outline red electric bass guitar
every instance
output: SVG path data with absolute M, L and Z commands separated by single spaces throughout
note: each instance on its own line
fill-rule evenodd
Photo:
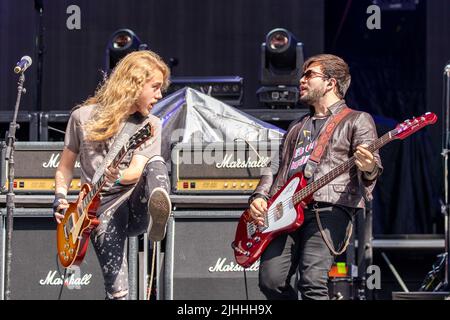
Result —
M 268 200 L 268 212 L 265 218 L 265 226 L 259 226 L 255 223 L 250 214 L 250 209 L 245 210 L 238 223 L 234 242 L 232 242 L 236 262 L 243 267 L 247 268 L 257 261 L 270 242 L 281 233 L 292 232 L 302 225 L 304 218 L 304 209 L 307 204 L 311 202 L 313 193 L 332 181 L 337 177 L 355 166 L 355 156 L 352 157 L 312 183 L 308 184 L 302 173 L 295 174 L 287 182 L 272 198 Z M 404 139 L 410 135 L 424 127 L 437 121 L 437 116 L 432 113 L 425 113 L 423 116 L 404 121 L 395 128 L 374 141 L 368 146 L 368 150 L 372 152 L 379 149 L 386 144 L 396 139 Z
M 90 233 L 98 226 L 99 222 L 96 217 L 96 212 L 100 203 L 99 193 L 106 182 L 106 178 L 103 174 L 97 182 L 93 185 L 87 183 L 82 186 L 77 201 L 69 203 L 69 207 L 66 211 L 63 219 L 57 227 L 57 247 L 59 260 L 62 265 L 67 268 L 73 265 L 80 265 L 84 258 L 88 247 Z M 147 140 L 153 136 L 153 129 L 149 122 L 136 132 L 121 149 L 112 161 L 110 167 L 117 167 L 123 158 L 129 151 L 137 148 Z

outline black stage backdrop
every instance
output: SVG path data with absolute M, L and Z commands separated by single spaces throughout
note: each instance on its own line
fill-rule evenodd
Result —
M 23 0 L 0 0 L 0 36 L 3 41 L 0 61 L 0 111 L 12 110 L 16 96 L 16 77 L 11 70 L 20 57 L 26 54 L 32 56 L 34 63 L 27 73 L 27 93 L 23 98 L 21 110 L 33 111 L 68 110 L 94 92 L 101 76 L 100 70 L 104 68 L 104 55 L 107 42 L 112 33 L 121 28 L 129 28 L 167 61 L 173 57 L 179 59 L 179 65 L 173 69 L 173 76 L 212 76 L 239 75 L 245 79 L 245 108 L 257 108 L 255 96 L 260 65 L 260 46 L 269 31 L 277 27 L 284 27 L 293 32 L 305 46 L 305 56 L 325 51 L 343 56 L 350 64 L 353 79 L 348 98 L 349 105 L 374 115 L 380 135 L 408 117 L 432 111 L 441 116 L 442 100 L 442 69 L 450 57 L 449 0 L 420 0 L 417 9 L 412 11 L 382 11 L 381 30 L 369 30 L 366 26 L 368 15 L 366 11 L 372 0 L 276 0 L 234 0 L 220 1 L 198 0 L 193 1 L 177 0 L 162 1 L 150 0 L 41 1 Z M 442 195 L 441 124 L 440 120 L 436 125 L 420 132 L 402 142 L 386 146 L 381 152 L 385 167 L 385 171 L 377 186 L 374 204 L 374 233 L 430 233 L 443 228 L 439 213 L 439 199 Z M 37 102 L 37 51 L 35 46 L 40 20 L 45 28 L 43 34 L 44 54 L 42 99 L 41 108 Z M 69 30 L 65 24 L 71 13 L 66 13 L 67 6 L 78 5 L 81 10 L 81 30 Z M 41 20 L 35 7 L 41 3 L 44 14 Z
M 157 0 L 77 0 L 42 0 L 44 15 L 44 42 L 45 48 L 42 110 L 68 110 L 92 94 L 101 78 L 100 70 L 104 68 L 106 44 L 111 35 L 118 29 L 128 28 L 134 31 L 149 48 L 159 53 L 166 62 L 173 57 L 179 59 L 179 65 L 173 69 L 173 76 L 215 76 L 238 75 L 244 78 L 246 108 L 256 108 L 256 96 L 260 66 L 260 47 L 268 32 L 277 27 L 283 27 L 291 31 L 305 46 L 305 54 L 315 54 L 323 51 L 324 7 L 323 0 L 276 0 L 231 0 L 221 1 L 199 0 L 190 1 L 180 0 L 161 1 Z M 0 65 L 0 94 L 0 110 L 10 110 L 14 104 L 16 95 L 16 83 L 10 69 L 22 55 L 28 54 L 36 60 L 34 44 L 38 29 L 38 14 L 32 0 L 2 0 L 0 4 L 0 30 L 3 41 Z M 28 96 L 24 98 L 21 110 L 34 110 L 35 104 L 33 100 L 37 67 L 36 63 L 27 75 Z M 74 4 L 79 6 L 81 13 L 81 30 L 69 30 L 66 26 L 66 20 L 71 16 L 65 12 L 69 6 Z
M 369 15 L 365 11 L 372 1 L 358 1 L 338 0 L 326 2 L 326 50 L 342 56 L 349 62 L 352 75 L 352 82 L 347 99 L 350 105 L 373 114 L 380 135 L 393 128 L 398 122 L 430 111 L 435 112 L 441 119 L 442 98 L 442 72 L 446 59 L 450 59 L 448 16 L 450 12 L 448 2 L 439 0 L 419 1 L 416 10 L 381 10 L 381 30 L 369 30 L 365 24 Z M 435 125 L 419 132 L 401 142 L 395 142 L 381 150 L 381 154 L 385 168 L 384 174 L 380 178 L 374 196 L 374 233 L 431 233 L 442 230 L 443 224 L 440 213 L 439 200 L 442 194 L 443 177 L 440 153 L 441 149 L 441 130 L 442 122 L 438 121 Z M 440 54 L 429 47 L 441 47 Z

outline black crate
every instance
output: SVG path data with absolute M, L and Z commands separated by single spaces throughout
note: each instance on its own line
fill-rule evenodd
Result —
M 30 112 L 22 111 L 18 112 L 16 121 L 19 126 L 16 130 L 16 141 L 38 141 L 38 112 Z M 0 111 L 0 140 L 5 140 L 5 135 L 9 128 L 10 124 L 13 120 L 14 112 L 10 111 Z

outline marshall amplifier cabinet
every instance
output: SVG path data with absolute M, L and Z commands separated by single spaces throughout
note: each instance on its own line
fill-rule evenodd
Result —
M 15 177 L 14 182 L 14 192 L 17 194 L 53 194 L 55 186 L 54 183 L 54 177 L 57 166 L 58 166 L 63 148 L 63 142 L 16 142 L 14 156 L 15 168 L 14 173 Z M 5 160 L 6 150 L 6 145 L 2 141 L 0 182 L 3 193 L 8 189 L 8 161 Z M 77 159 L 72 182 L 69 193 L 78 193 L 80 189 L 80 165 Z
M 172 191 L 176 194 L 249 194 L 253 192 L 257 185 L 264 169 L 269 170 L 273 157 L 278 156 L 279 140 L 273 140 L 271 141 L 241 142 L 231 143 L 216 143 L 202 144 L 180 143 L 173 146 L 171 155 L 172 163 Z
M 79 267 L 75 267 L 69 272 L 64 275 L 64 269 L 59 263 L 56 246 L 56 227 L 51 208 L 14 208 L 14 221 L 11 248 L 12 257 L 11 261 L 10 288 L 11 299 L 16 300 L 28 299 L 37 300 L 103 300 L 105 296 L 102 273 L 94 250 L 90 242 L 85 258 Z M 0 225 L 2 232 L 0 239 L 0 248 L 5 254 L 5 231 L 6 209 L 2 208 L 0 212 Z M 0 257 L 0 271 L 4 276 L 4 253 Z M 4 277 L 0 277 L 0 288 L 4 288 Z M 0 289 L 3 296 L 4 292 Z
M 166 245 L 164 259 L 164 275 L 163 296 L 167 300 L 246 300 L 248 295 L 248 300 L 265 299 L 258 287 L 258 262 L 246 270 L 247 282 L 244 277 L 244 269 L 235 262 L 233 251 L 230 244 L 234 238 L 236 226 L 242 210 L 219 209 L 213 210 L 185 209 L 172 211 L 173 215 L 169 220 L 166 238 Z

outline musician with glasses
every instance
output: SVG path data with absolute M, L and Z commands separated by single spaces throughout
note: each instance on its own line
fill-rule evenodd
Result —
M 259 271 L 259 286 L 264 295 L 269 299 L 298 299 L 297 288 L 302 299 L 329 299 L 327 283 L 329 279 L 328 274 L 337 255 L 345 252 L 352 230 L 353 219 L 357 208 L 364 208 L 365 199 L 371 200 L 376 180 L 383 170 L 378 152 L 370 152 L 366 147 L 378 137 L 373 119 L 368 113 L 348 109 L 344 98 L 351 81 L 348 65 L 342 58 L 328 54 L 321 54 L 309 58 L 303 65 L 303 73 L 300 80 L 300 102 L 310 106 L 311 112 L 291 124 L 283 139 L 278 161 L 272 161 L 272 168 L 263 174 L 257 187 L 249 200 L 251 217 L 262 227 L 267 213 L 267 200 L 285 185 L 289 178 L 300 171 L 310 181 L 315 181 L 354 155 L 356 166 L 341 175 L 314 193 L 312 202 L 304 209 L 304 223 L 294 232 L 281 234 L 269 244 L 261 257 Z M 336 126 L 329 139 L 318 163 L 312 162 L 310 158 L 325 128 L 331 128 L 329 123 L 344 111 L 348 113 Z M 291 281 L 298 270 L 299 280 L 293 287 Z M 278 172 L 274 177 L 273 172 Z

